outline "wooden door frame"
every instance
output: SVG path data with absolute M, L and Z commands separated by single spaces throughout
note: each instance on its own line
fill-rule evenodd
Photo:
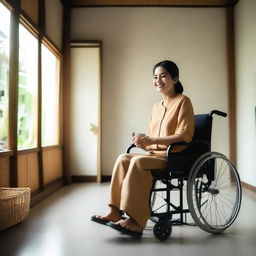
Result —
M 102 181 L 102 174 L 101 170 L 102 164 L 101 166 L 102 160 L 102 145 L 101 141 L 102 127 L 101 122 L 102 124 L 102 117 L 101 119 L 102 113 L 102 41 L 100 40 L 74 40 L 70 41 L 70 48 L 98 48 L 99 50 L 99 60 L 100 64 L 99 68 L 100 72 L 100 83 L 99 96 L 98 100 L 99 104 L 98 109 L 99 109 L 98 114 L 98 129 L 97 133 L 98 139 L 97 151 L 98 149 L 97 156 L 97 170 L 96 177 L 87 177 L 81 178 L 81 177 L 76 180 L 81 181 L 96 181 L 97 183 L 101 183 Z

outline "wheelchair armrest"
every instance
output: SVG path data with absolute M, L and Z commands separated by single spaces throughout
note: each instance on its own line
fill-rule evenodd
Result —
M 190 145 L 190 143 L 182 142 L 177 142 L 179 143 L 174 143 L 170 145 L 169 146 L 167 150 L 167 155 L 169 155 L 169 151 L 170 153 L 172 149 L 176 146 L 186 146 Z M 127 149 L 126 153 L 130 153 L 130 150 L 133 148 L 137 146 L 135 144 L 131 144 Z
M 130 150 L 135 147 L 137 146 L 135 144 L 131 144 L 127 149 L 126 153 L 130 153 Z
M 178 143 L 174 143 L 168 146 L 167 151 L 167 155 L 169 155 L 174 147 L 177 146 L 188 146 L 192 143 L 191 142 L 187 143 L 188 142 L 176 142 Z

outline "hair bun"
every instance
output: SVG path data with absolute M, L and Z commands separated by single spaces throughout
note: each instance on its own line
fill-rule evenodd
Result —
M 175 93 L 178 94 L 182 94 L 183 90 L 183 87 L 180 81 L 177 81 L 174 85 Z

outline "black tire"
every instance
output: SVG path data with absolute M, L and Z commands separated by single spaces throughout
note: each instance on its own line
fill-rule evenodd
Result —
M 199 227 L 207 232 L 214 233 L 220 233 L 227 229 L 235 220 L 239 212 L 241 204 L 242 194 L 241 185 L 239 175 L 236 169 L 230 161 L 222 154 L 215 152 L 207 152 L 200 157 L 193 165 L 189 173 L 187 189 L 187 199 L 190 212 L 195 222 Z
M 153 232 L 155 237 L 159 240 L 164 241 L 170 237 L 172 230 L 172 226 L 169 220 L 159 220 L 154 226 Z

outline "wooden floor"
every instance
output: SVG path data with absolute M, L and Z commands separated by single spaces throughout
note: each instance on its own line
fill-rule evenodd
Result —
M 127 237 L 108 227 L 94 223 L 89 220 L 91 215 L 104 213 L 107 209 L 106 205 L 108 197 L 108 183 L 101 184 L 89 183 L 82 183 L 64 187 L 32 208 L 29 215 L 23 223 L 4 231 L 0 232 L 0 256 L 84 256 L 113 255 L 130 256 L 145 255 L 149 256 L 153 255 L 170 256 L 182 255 L 197 256 L 229 255 L 236 256 L 255 256 L 256 248 L 256 222 L 255 218 L 256 210 L 256 193 L 246 190 L 243 191 L 243 199 L 240 214 L 235 222 L 224 234 L 218 235 L 212 235 L 202 231 L 199 227 L 183 226 L 175 226 L 171 236 L 167 241 L 163 242 L 158 241 L 154 236 L 152 230 L 153 224 L 149 221 L 143 236 L 140 240 Z

